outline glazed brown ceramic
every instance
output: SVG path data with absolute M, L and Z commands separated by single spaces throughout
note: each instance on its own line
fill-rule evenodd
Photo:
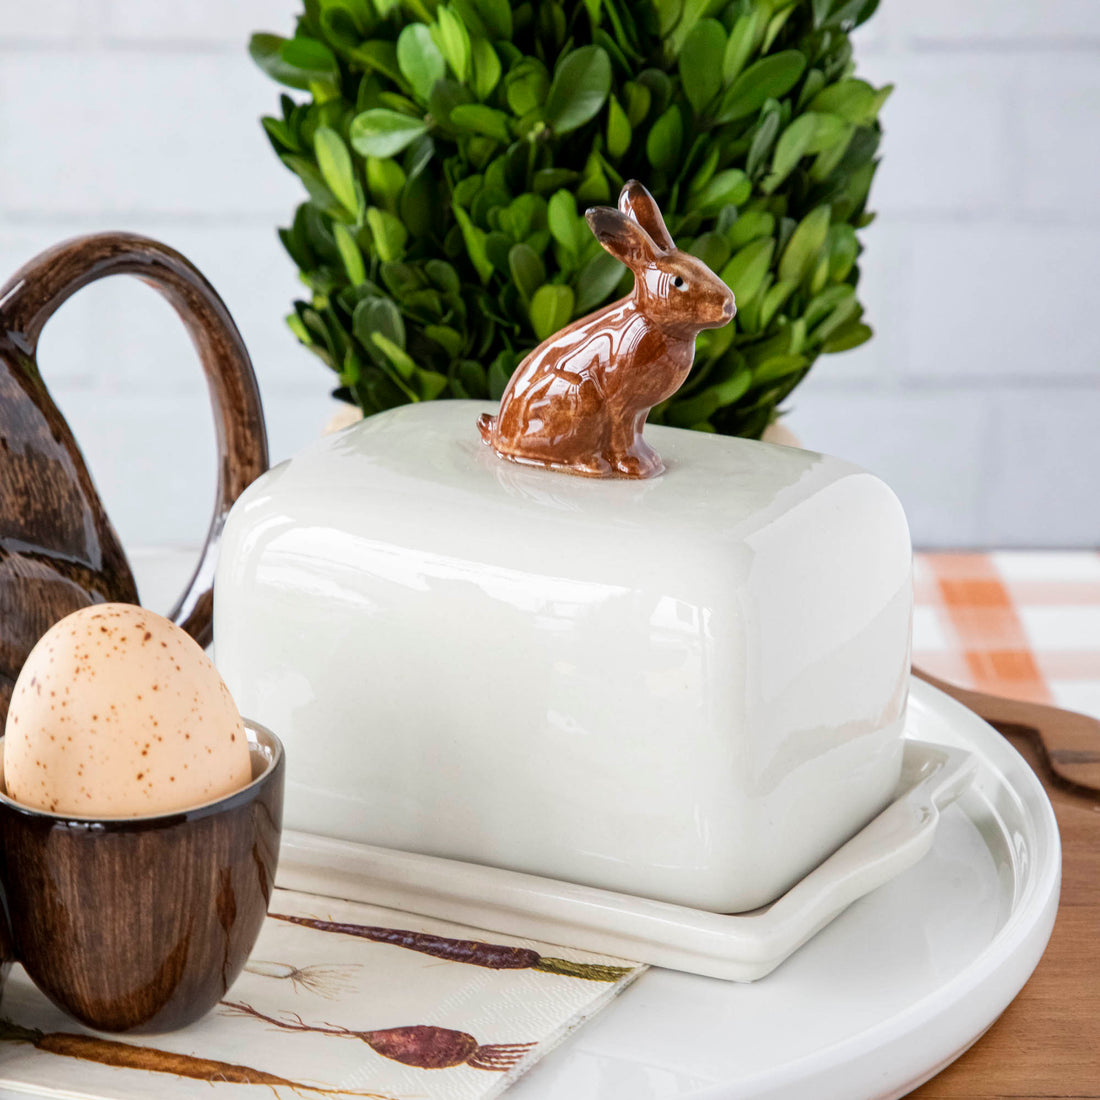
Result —
M 184 257 L 161 243 L 131 234 L 109 233 L 69 240 L 45 252 L 20 269 L 0 291 L 0 723 L 2 727 L 17 673 L 38 638 L 55 622 L 82 606 L 101 601 L 139 602 L 129 565 L 96 491 L 75 439 L 40 378 L 36 356 L 39 336 L 46 321 L 69 296 L 89 282 L 114 273 L 135 275 L 159 291 L 179 313 L 200 356 L 212 397 L 220 456 L 216 506 L 198 568 L 170 616 L 204 645 L 211 641 L 211 586 L 217 542 L 230 506 L 246 486 L 267 468 L 267 448 L 259 395 L 248 354 L 235 324 L 214 289 Z
M 71 819 L 22 807 L 0 793 L 0 887 L 10 926 L 3 930 L 10 948 L 40 990 L 81 1023 L 102 1031 L 162 1032 L 182 1027 L 204 1015 L 224 996 L 246 962 L 264 920 L 275 877 L 281 828 L 284 766 L 281 744 L 268 731 L 248 723 L 253 743 L 253 783 L 230 796 L 191 811 L 129 819 Z
M 503 396 L 498 416 L 481 416 L 478 426 L 484 441 L 502 458 L 592 477 L 650 478 L 664 471 L 663 461 L 642 437 L 648 410 L 673 395 L 686 379 L 692 365 L 696 335 L 703 329 L 724 326 L 735 314 L 734 294 L 701 260 L 676 249 L 656 203 L 645 187 L 633 179 L 622 188 L 618 210 L 602 207 L 587 210 L 586 219 L 603 247 L 633 271 L 636 281 L 630 295 L 567 326 L 534 349 L 518 367 Z

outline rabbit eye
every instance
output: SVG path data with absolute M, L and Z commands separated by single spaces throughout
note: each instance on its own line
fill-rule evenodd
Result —
M 672 279 L 672 286 L 680 290 L 685 289 L 685 281 L 682 277 L 677 275 Z

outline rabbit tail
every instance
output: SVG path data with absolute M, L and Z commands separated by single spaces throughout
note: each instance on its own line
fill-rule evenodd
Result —
M 492 432 L 495 427 L 497 418 L 489 414 L 485 413 L 478 418 L 478 428 L 484 442 L 487 444 L 491 443 Z

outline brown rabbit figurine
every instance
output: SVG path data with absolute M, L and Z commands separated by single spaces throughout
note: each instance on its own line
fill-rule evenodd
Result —
M 591 207 L 584 216 L 602 246 L 634 272 L 636 282 L 630 295 L 568 325 L 538 346 L 521 362 L 503 394 L 498 416 L 483 415 L 477 423 L 483 439 L 501 458 L 593 477 L 649 478 L 665 470 L 661 458 L 642 438 L 643 427 L 650 408 L 671 396 L 685 380 L 693 363 L 695 338 L 701 329 L 723 327 L 736 313 L 733 292 L 701 260 L 676 249 L 655 200 L 643 185 L 632 179 L 621 190 L 618 209 Z

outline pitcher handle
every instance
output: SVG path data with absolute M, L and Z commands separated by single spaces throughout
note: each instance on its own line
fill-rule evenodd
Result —
M 224 303 L 204 276 L 182 255 L 160 242 L 134 234 L 111 232 L 70 239 L 47 250 L 25 265 L 6 285 L 0 303 L 11 338 L 33 358 L 42 328 L 55 310 L 80 288 L 103 277 L 118 274 L 132 274 L 158 291 L 174 308 L 187 329 L 202 364 L 212 400 L 219 453 L 217 493 L 214 512 L 195 572 L 168 616 L 205 647 L 212 639 L 213 577 L 218 545 L 228 511 L 242 491 L 268 467 L 267 443 L 258 386 L 244 342 Z

